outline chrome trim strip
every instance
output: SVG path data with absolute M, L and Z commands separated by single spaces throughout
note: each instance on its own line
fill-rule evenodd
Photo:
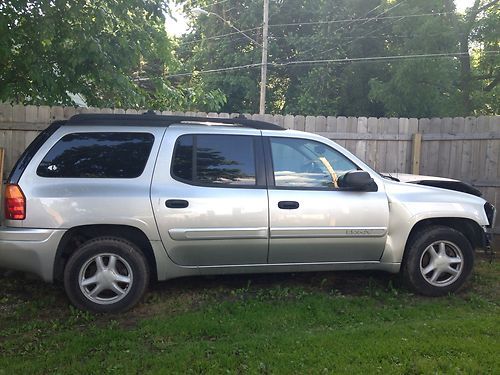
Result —
M 387 227 L 282 227 L 278 228 L 271 228 L 271 239 L 276 238 L 339 238 L 344 237 L 348 238 L 371 237 L 382 237 L 386 235 L 387 231 Z
M 170 229 L 168 232 L 171 238 L 178 241 L 195 240 L 205 240 L 234 239 L 268 239 L 268 227 L 261 227 L 259 228 L 178 228 Z
M 19 227 L 0 227 L 0 242 L 7 241 L 39 242 L 43 242 L 47 240 L 52 234 L 56 232 L 60 232 L 64 233 L 66 230 L 56 229 L 38 229 Z
M 379 261 L 355 261 L 349 262 L 344 261 L 340 262 L 319 262 L 307 263 L 303 262 L 299 263 L 277 263 L 261 264 L 263 263 L 255 264 L 248 264 L 226 265 L 217 265 L 199 266 L 198 268 L 202 269 L 219 268 L 241 268 L 250 267 L 248 268 L 257 267 L 266 267 L 285 266 L 283 267 L 292 266 L 317 266 L 340 265 L 356 265 L 369 264 L 374 265 L 382 263 Z

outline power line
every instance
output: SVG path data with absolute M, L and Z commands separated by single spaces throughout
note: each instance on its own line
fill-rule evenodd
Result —
M 220 0 L 222 1 L 217 1 L 213 3 L 205 5 L 207 7 L 209 7 L 223 3 L 225 3 L 231 0 Z
M 392 10 L 399 6 L 407 0 L 401 0 L 401 1 L 390 7 L 374 17 L 373 17 L 369 20 L 367 20 L 360 25 L 363 25 L 369 22 L 374 19 L 375 19 L 379 20 L 383 14 L 385 14 L 391 10 Z M 299 52 L 299 56 L 301 56 L 314 50 L 317 47 L 314 47 L 300 53 Z M 337 33 L 339 31 L 347 26 L 349 26 L 353 23 L 350 23 L 350 24 L 342 26 L 334 31 L 333 34 Z M 336 48 L 331 48 L 326 50 L 319 53 L 319 54 L 323 54 L 330 51 L 335 49 Z M 371 13 L 373 10 L 378 8 L 378 6 L 367 13 L 367 15 Z M 352 31 L 351 29 L 351 32 L 356 29 L 357 24 Z
M 406 39 L 416 38 L 414 35 L 402 35 L 383 33 L 384 34 L 370 35 L 379 30 L 380 29 L 376 29 L 369 33 L 361 36 L 350 36 L 346 35 L 337 37 L 337 39 L 342 40 L 347 40 L 347 44 L 342 44 L 342 46 L 348 45 L 352 43 L 357 40 L 364 39 L 379 39 L 383 38 L 387 39 L 391 38 Z M 274 37 L 270 38 L 270 43 L 274 42 L 281 39 L 286 39 L 288 36 L 282 36 L 278 37 Z M 230 41 L 235 42 L 244 40 L 248 40 L 247 38 L 242 36 L 242 37 L 231 38 Z M 431 34 L 426 34 L 426 37 L 437 37 L 443 35 L 440 33 L 435 33 Z
M 377 61 L 388 60 L 409 59 L 428 58 L 451 57 L 455 57 L 469 54 L 465 52 L 458 52 L 456 53 L 447 53 L 425 54 L 402 55 L 388 56 L 378 56 L 370 57 L 350 58 L 327 59 L 317 60 L 304 60 L 292 61 L 277 63 L 272 63 L 272 65 L 276 67 L 280 67 L 292 65 L 311 65 L 329 63 L 355 62 L 362 61 Z M 493 52 L 498 53 L 499 51 L 484 51 L 484 53 L 489 53 Z
M 415 14 L 400 16 L 392 16 L 380 17 L 376 19 L 393 19 L 400 20 L 406 18 L 418 17 L 443 15 L 452 13 L 454 12 L 444 12 L 440 13 L 433 13 L 419 14 Z M 360 37 L 354 36 L 340 36 L 336 38 L 343 39 L 355 39 Z M 277 37 L 273 37 L 270 39 L 274 40 L 285 39 L 289 37 L 290 36 L 279 36 Z M 387 35 L 382 35 L 385 36 L 392 36 L 389 34 L 385 34 Z M 372 32 L 368 33 L 370 34 L 374 33 L 373 32 L 372 30 Z M 399 37 L 396 35 L 391 35 L 397 37 Z M 309 34 L 305 36 L 310 36 L 310 34 Z M 379 30 L 377 29 L 373 31 L 375 31 Z M 405 36 L 408 37 L 412 37 L 410 36 Z M 239 37 L 238 40 L 240 39 Z
M 455 53 L 416 54 L 408 55 L 382 56 L 352 58 L 325 59 L 319 60 L 302 60 L 283 62 L 272 62 L 267 64 L 273 67 L 282 67 L 294 65 L 312 65 L 332 63 L 358 62 L 369 61 L 386 61 L 410 59 L 435 58 L 457 57 L 469 54 L 466 52 L 457 52 Z M 251 64 L 243 65 L 229 67 L 191 72 L 180 73 L 169 75 L 165 78 L 170 78 L 186 76 L 191 76 L 199 74 L 224 72 L 244 69 L 258 67 L 262 65 L 261 63 L 255 63 Z M 482 51 L 483 54 L 500 54 L 500 51 Z M 139 78 L 135 81 L 148 80 L 151 78 Z
M 238 32 L 230 32 L 232 33 L 221 34 L 209 37 L 206 37 L 180 43 L 179 44 L 179 45 L 183 45 L 190 44 L 205 40 L 218 39 L 228 36 L 234 35 L 237 34 L 241 34 Z M 258 26 L 260 27 L 256 27 L 248 29 L 241 30 L 242 32 L 246 32 L 251 31 L 262 29 L 262 26 Z
M 304 25 L 329 24 L 336 23 L 340 23 L 352 21 L 358 22 L 360 21 L 383 20 L 387 19 L 400 18 L 402 17 L 407 18 L 415 17 L 432 16 L 444 15 L 448 14 L 452 14 L 454 12 L 437 12 L 433 13 L 413 14 L 407 15 L 387 16 L 383 17 L 377 16 L 365 18 L 350 19 L 338 20 L 328 20 L 322 21 L 294 23 L 276 24 L 269 25 L 269 27 L 297 26 Z
M 354 22 L 375 20 L 383 20 L 420 17 L 437 16 L 444 15 L 454 13 L 452 12 L 441 12 L 437 13 L 433 13 L 415 14 L 405 15 L 391 16 L 379 17 L 379 16 L 367 18 L 349 19 L 340 20 L 320 21 L 301 23 L 277 24 L 270 24 L 269 27 L 277 27 L 290 26 L 305 25 L 326 24 L 333 23 Z M 232 33 L 221 34 L 209 37 L 206 37 L 184 42 L 178 44 L 181 45 L 192 44 L 200 41 L 207 40 L 218 39 L 233 35 L 240 34 L 237 32 L 230 32 Z M 262 28 L 262 26 L 252 28 L 243 30 L 242 31 L 246 32 L 251 31 L 258 30 Z M 332 34 L 338 31 L 344 27 L 342 27 L 334 31 Z M 279 37 L 273 39 L 280 39 L 285 37 Z
M 353 43 L 357 40 L 361 39 L 361 38 L 372 34 L 380 30 L 383 27 L 379 27 L 367 33 L 360 37 L 357 37 L 351 40 L 344 45 L 344 47 L 349 45 Z M 330 48 L 317 53 L 315 54 L 318 55 L 323 55 L 328 52 L 335 50 L 337 48 Z M 402 17 L 398 17 L 398 18 L 391 21 L 391 26 L 394 22 L 399 21 L 403 18 Z M 381 25 L 384 26 L 386 25 Z
M 239 70 L 247 68 L 259 67 L 263 64 L 259 63 L 251 63 L 253 64 L 248 64 L 244 65 L 228 67 L 224 68 L 206 70 L 195 72 L 189 72 L 173 74 L 167 76 L 166 78 L 180 77 L 185 76 L 190 76 L 198 74 L 223 72 L 235 70 Z M 148 80 L 151 78 L 139 78 L 135 80 L 137 81 Z
M 379 27 L 367 33 L 355 38 L 350 41 L 346 43 L 346 46 L 353 43 L 358 40 L 361 39 L 362 39 L 372 34 L 373 34 L 381 29 L 381 27 Z M 393 21 L 392 21 L 391 25 L 401 20 L 402 19 L 400 16 L 400 18 Z M 322 54 L 324 53 L 323 51 Z

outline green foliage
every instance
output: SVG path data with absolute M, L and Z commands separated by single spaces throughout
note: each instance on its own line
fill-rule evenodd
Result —
M 306 115 L 397 116 L 425 117 L 499 113 L 498 90 L 500 61 L 498 53 L 489 54 L 484 51 L 498 51 L 499 12 L 495 1 L 479 0 L 463 15 L 457 13 L 452 0 L 393 1 L 385 0 L 324 0 L 312 2 L 308 0 L 270 1 L 269 57 L 267 113 L 298 113 Z M 261 50 L 214 15 L 191 17 L 192 31 L 181 39 L 178 54 L 183 63 L 181 71 L 199 71 L 259 63 Z M 221 89 L 228 97 L 222 109 L 227 112 L 256 112 L 258 108 L 260 72 L 258 67 L 208 74 L 203 74 L 205 87 Z M 180 0 L 188 14 L 191 8 L 200 7 L 219 15 L 240 29 L 247 30 L 251 37 L 260 42 L 262 19 L 262 2 L 231 0 L 214 4 L 204 0 Z M 350 61 L 349 59 L 383 56 L 427 55 L 425 54 L 444 54 L 449 56 L 435 58 L 409 58 L 375 61 Z M 295 61 L 326 60 L 337 60 L 331 63 L 311 64 L 288 64 Z M 474 48 L 472 56 L 450 56 Z M 216 37 L 228 33 L 234 33 L 226 37 Z
M 105 107 L 172 109 L 176 110 L 196 108 L 199 103 L 216 111 L 224 101 L 224 97 L 218 89 L 207 90 L 196 80 L 181 84 L 170 82 L 166 77 L 178 64 L 173 52 L 173 45 L 166 33 L 164 12 L 168 11 L 163 0 L 104 0 L 90 1 L 8 0 L 0 4 L 0 101 L 12 101 L 28 104 L 73 104 L 68 93 L 81 94 L 89 105 Z
M 394 63 L 386 64 L 387 74 L 387 79 L 376 77 L 370 80 L 371 89 L 370 96 L 373 100 L 384 103 L 388 115 L 401 115 L 411 117 L 453 116 L 460 113 L 459 97 L 456 84 L 459 78 L 459 61 L 454 58 L 418 58 L 402 60 Z M 454 30 L 454 18 L 457 16 L 454 13 L 431 17 L 409 18 L 404 21 L 393 21 L 391 34 L 399 37 L 389 37 L 387 49 L 391 55 L 447 54 L 458 52 L 456 32 Z M 447 9 L 443 3 L 448 1 L 425 0 L 417 2 L 407 2 L 393 12 L 397 15 L 433 13 L 438 12 L 444 13 Z
M 474 68 L 472 74 L 474 89 L 471 94 L 474 111 L 477 114 L 500 114 L 500 54 L 484 54 L 477 52 L 472 54 Z M 500 29 L 500 6 L 489 6 L 484 12 L 483 16 L 473 22 L 473 27 L 470 33 L 470 40 L 473 45 L 480 45 L 486 51 L 492 52 L 500 50 L 500 42 L 498 33 Z

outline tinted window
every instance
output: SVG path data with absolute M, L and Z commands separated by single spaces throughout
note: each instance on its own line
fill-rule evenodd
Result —
M 255 160 L 253 142 L 253 138 L 248 136 L 220 135 L 186 135 L 179 138 L 176 145 L 172 168 L 173 175 L 180 179 L 198 184 L 243 185 L 256 185 Z
M 348 171 L 358 169 L 356 165 L 339 152 L 325 145 L 318 142 L 308 140 L 287 138 L 271 138 L 271 145 L 275 182 L 275 186 L 288 187 L 325 188 L 337 188 L 337 179 Z
M 173 165 L 172 167 L 173 175 L 181 179 L 186 180 L 193 180 L 193 136 L 183 136 L 179 138 L 176 144 Z
M 55 144 L 42 161 L 38 167 L 37 174 L 43 177 L 90 178 L 135 178 L 142 174 L 149 156 L 154 140 L 154 135 L 146 133 L 74 133 L 65 136 Z

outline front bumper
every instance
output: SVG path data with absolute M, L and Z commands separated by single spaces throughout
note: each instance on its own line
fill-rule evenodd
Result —
M 65 230 L 40 229 L 5 227 L 0 227 L 0 268 L 16 270 L 32 273 L 39 276 L 45 281 L 52 282 L 53 278 L 53 271 L 57 248 Z

